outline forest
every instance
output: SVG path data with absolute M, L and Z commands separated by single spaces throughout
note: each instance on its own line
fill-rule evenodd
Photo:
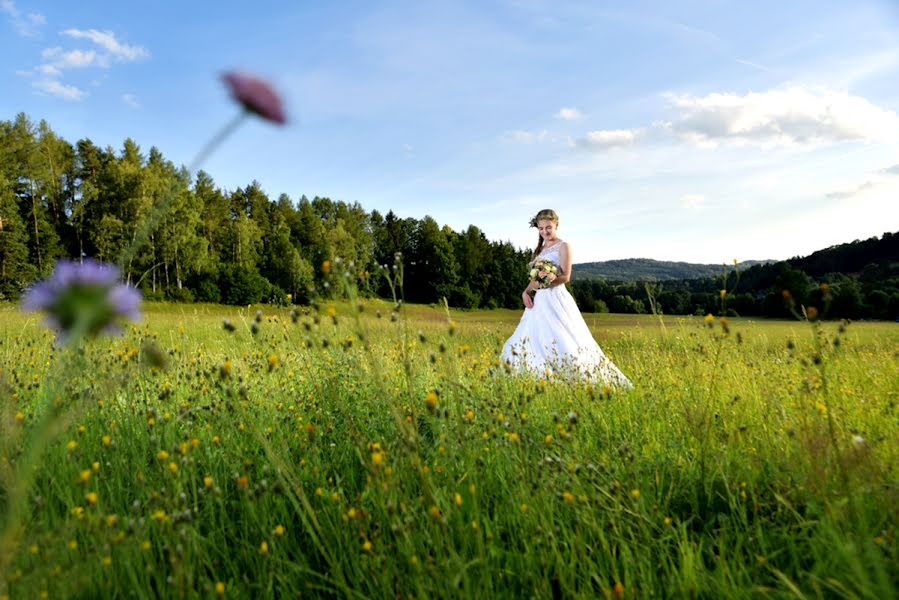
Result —
M 520 308 L 530 250 L 491 240 L 474 224 L 460 233 L 426 215 L 419 219 L 365 210 L 361 205 L 319 196 L 292 198 L 284 192 L 271 199 L 256 180 L 233 190 L 224 190 L 203 170 L 193 175 L 172 163 L 154 146 L 144 153 L 136 141 L 126 138 L 120 149 L 98 147 L 88 138 L 72 143 L 55 134 L 46 120 L 35 123 L 22 112 L 10 121 L 0 121 L 0 300 L 16 300 L 29 285 L 50 273 L 56 259 L 88 257 L 114 263 L 136 233 L 138 224 L 170 193 L 175 199 L 141 251 L 121 266 L 124 278 L 140 288 L 146 299 L 187 302 L 303 304 L 316 294 L 328 294 L 325 275 L 334 267 L 352 274 L 364 295 L 392 297 L 381 269 L 403 268 L 403 300 L 419 303 L 447 302 L 455 308 Z M 791 313 L 783 290 L 788 290 L 792 306 L 816 306 L 824 317 L 894 319 L 899 315 L 899 236 L 887 232 L 881 237 L 835 246 L 801 258 L 737 269 L 722 267 L 720 276 L 668 281 L 577 279 L 569 284 L 581 310 L 589 312 L 720 314 L 790 317 Z

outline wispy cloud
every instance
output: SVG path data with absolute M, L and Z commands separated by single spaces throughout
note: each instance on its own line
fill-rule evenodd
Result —
M 127 93 L 122 95 L 122 101 L 128 106 L 134 109 L 137 109 L 141 107 L 140 103 L 134 95 L 129 93 Z
M 743 59 L 736 59 L 736 62 L 745 66 L 747 66 L 760 71 L 769 72 L 772 70 L 768 68 L 755 62 Z
M 33 78 L 32 87 L 41 93 L 55 96 L 68 101 L 76 101 L 84 99 L 88 94 L 77 86 L 63 82 L 64 75 L 69 70 L 102 69 L 110 69 L 113 63 L 127 63 L 147 58 L 151 55 L 148 50 L 142 46 L 126 44 L 119 41 L 112 31 L 65 29 L 60 35 L 77 40 L 85 40 L 95 44 L 93 48 L 79 48 L 69 49 L 58 46 L 48 47 L 41 51 L 41 64 L 29 71 L 21 70 L 16 72 L 20 75 Z M 135 109 L 141 106 L 134 95 L 126 94 L 122 98 L 123 102 Z M 17 12 L 11 0 L 0 0 L 0 6 L 6 13 Z
M 513 130 L 503 134 L 503 139 L 519 143 L 531 144 L 534 143 L 541 142 L 547 139 L 548 133 L 546 130 L 535 132 L 527 130 Z
M 879 172 L 886 175 L 899 175 L 899 163 L 890 167 L 884 168 Z
M 61 47 L 46 48 L 42 52 L 42 59 L 46 62 L 38 68 L 46 74 L 60 75 L 62 70 L 77 68 L 84 68 L 92 66 L 105 66 L 100 63 L 98 54 L 93 50 L 84 51 L 75 49 L 77 50 L 64 51 Z
M 583 116 L 581 112 L 576 108 L 574 107 L 563 107 L 555 114 L 555 118 L 568 121 L 578 120 Z
M 32 86 L 39 91 L 70 101 L 78 101 L 86 97 L 87 93 L 75 86 L 70 85 L 66 85 L 55 79 L 46 78 L 42 78 L 32 82 Z
M 644 129 L 617 129 L 613 130 L 599 130 L 588 132 L 584 138 L 578 140 L 577 144 L 591 149 L 602 150 L 616 147 L 629 146 L 633 144 L 642 137 L 644 133 Z
M 873 188 L 877 185 L 877 182 L 869 180 L 854 188 L 845 190 L 840 190 L 828 193 L 824 196 L 829 200 L 843 200 L 848 199 Z
M 661 95 L 679 114 L 672 120 L 658 121 L 647 127 L 590 131 L 575 144 L 593 151 L 655 141 L 678 140 L 706 148 L 722 146 L 751 146 L 767 149 L 775 147 L 813 147 L 859 140 L 889 141 L 899 137 L 899 116 L 896 112 L 879 107 L 862 97 L 829 89 L 794 86 L 763 92 L 751 92 L 743 95 L 732 93 L 714 93 L 703 96 L 667 93 Z
M 700 211 L 704 209 L 705 201 L 705 196 L 700 194 L 683 194 L 680 199 L 681 207 L 691 211 Z
M 41 13 L 30 13 L 23 15 L 12 0 L 0 0 L 0 12 L 7 14 L 17 32 L 24 37 L 36 37 L 39 33 L 39 29 L 46 24 L 46 19 Z
M 787 88 L 742 95 L 730 93 L 715 93 L 700 97 L 688 95 L 665 94 L 672 106 L 681 110 L 679 117 L 666 125 L 677 137 L 705 146 L 715 146 L 720 144 L 753 145 L 765 147 L 799 145 L 817 145 L 864 139 L 894 139 L 899 133 L 899 114 L 876 106 L 864 98 L 828 89 L 795 86 Z
M 119 41 L 114 33 L 110 31 L 101 31 L 94 29 L 83 30 L 72 28 L 62 31 L 62 35 L 77 39 L 86 39 L 94 43 L 107 51 L 108 55 L 121 62 L 130 62 L 145 58 L 149 58 L 150 54 L 148 50 L 141 46 L 131 45 L 125 44 Z

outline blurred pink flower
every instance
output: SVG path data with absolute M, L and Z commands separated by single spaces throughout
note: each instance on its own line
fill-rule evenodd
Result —
M 223 75 L 224 80 L 236 100 L 243 105 L 245 109 L 258 115 L 267 120 L 280 124 L 286 123 L 286 119 L 280 99 L 271 86 L 267 82 L 248 74 L 237 72 L 228 72 Z

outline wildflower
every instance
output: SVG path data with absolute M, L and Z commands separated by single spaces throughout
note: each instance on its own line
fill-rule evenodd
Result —
M 322 272 L 326 274 L 330 272 L 330 266 L 331 268 L 330 261 L 328 260 L 324 260 L 322 264 Z
M 270 371 L 276 368 L 278 365 L 279 360 L 277 355 L 273 354 L 271 354 L 268 358 L 268 367 Z
M 528 509 L 528 505 L 525 503 L 521 503 L 523 504 L 520 504 L 519 508 L 522 513 L 526 512 Z
M 79 480 L 81 483 L 85 483 L 90 479 L 91 475 L 91 471 L 87 469 L 81 471 L 79 476 Z
M 246 111 L 253 113 L 269 121 L 279 124 L 287 123 L 280 98 L 267 82 L 246 73 L 230 72 L 223 75 L 223 79 L 230 90 L 233 97 L 243 106 Z
M 640 491 L 637 489 L 633 489 L 631 492 L 631 496 L 635 499 L 639 499 L 640 495 Z
M 574 501 L 574 497 L 572 493 L 566 490 L 563 494 L 563 498 L 566 503 L 573 503 Z
M 92 505 L 97 503 L 98 497 L 98 496 L 96 492 L 88 492 L 85 496 L 85 498 L 88 504 Z
M 622 598 L 624 594 L 624 587 L 622 583 L 620 582 L 616 582 L 613 589 L 615 597 L 618 598 Z
M 719 292 L 719 294 L 722 299 L 725 298 L 727 294 L 727 290 L 725 289 L 721 289 Z
M 425 398 L 425 404 L 429 411 L 433 412 L 436 410 L 436 406 L 438 398 L 437 394 L 434 390 L 430 390 L 427 394 Z
M 430 515 L 434 518 L 438 520 L 441 516 L 441 512 L 440 509 L 436 505 L 432 505 L 429 510 Z
M 816 307 L 812 306 L 806 309 L 806 316 L 809 321 L 813 321 L 817 319 L 819 313 Z
M 15 419 L 17 423 L 21 423 L 23 422 L 25 418 L 23 413 L 21 412 L 17 412 L 15 416 Z
M 68 543 L 68 548 L 71 550 L 77 550 L 78 546 L 78 544 L 76 540 L 70 540 Z
M 160 450 L 157 454 L 157 458 L 158 460 L 163 461 L 167 459 L 169 455 L 167 451 L 163 450 Z
M 57 330 L 57 340 L 63 342 L 71 335 L 93 337 L 101 333 L 118 333 L 122 330 L 118 322 L 123 319 L 136 321 L 140 319 L 139 305 L 142 297 L 135 287 L 119 284 L 119 272 L 115 266 L 87 259 L 80 263 L 63 259 L 57 262 L 55 269 L 49 278 L 38 283 L 29 290 L 22 303 L 23 310 L 31 311 L 40 310 L 47 313 L 46 322 L 50 327 Z
M 460 494 L 456 493 L 454 497 L 454 501 L 457 506 L 462 506 L 463 502 L 462 496 Z
M 203 478 L 204 487 L 209 488 L 213 486 L 214 482 L 213 478 L 211 476 L 207 475 Z
M 285 530 L 284 526 L 279 524 L 275 527 L 274 531 L 275 535 L 279 536 L 279 537 L 284 535 Z
M 380 451 L 372 453 L 371 458 L 373 466 L 378 466 L 382 465 L 384 460 L 384 456 L 383 452 Z
M 78 444 L 75 440 L 70 440 L 67 444 L 67 446 L 66 446 L 69 451 L 73 451 L 77 448 Z
M 148 540 L 144 540 L 141 545 L 141 549 L 144 551 L 149 551 L 151 548 L 151 544 Z
M 178 469 L 178 465 L 174 462 L 170 462 L 168 466 L 169 471 L 174 474 L 177 473 Z
M 103 556 L 101 560 L 102 565 L 106 567 L 110 566 L 112 564 L 112 560 L 110 556 Z
M 215 587 L 215 591 L 217 595 L 222 596 L 224 595 L 225 591 L 225 584 L 222 582 L 216 582 Z
M 362 547 L 363 551 L 367 552 L 371 552 L 372 548 L 372 544 L 369 540 L 365 540 L 365 541 L 362 545 Z
M 268 554 L 269 548 L 267 541 L 263 541 L 260 545 L 260 546 L 259 550 L 261 554 L 266 555 Z

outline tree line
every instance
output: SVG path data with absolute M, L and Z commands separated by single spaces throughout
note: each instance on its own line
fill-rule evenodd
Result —
M 10 121 L 0 121 L 0 300 L 18 298 L 29 284 L 49 274 L 56 259 L 90 257 L 115 263 L 137 233 L 137 227 L 166 194 L 174 199 L 144 246 L 122 266 L 124 279 L 138 286 L 148 299 L 217 302 L 232 304 L 306 302 L 315 294 L 326 294 L 331 260 L 340 256 L 342 269 L 349 265 L 362 294 L 391 297 L 387 279 L 376 275 L 380 269 L 392 269 L 398 256 L 404 272 L 403 297 L 409 302 L 434 303 L 446 298 L 451 306 L 462 308 L 520 308 L 530 250 L 516 248 L 509 242 L 490 241 L 474 224 L 459 233 L 427 216 L 417 219 L 365 210 L 358 204 L 302 195 L 295 201 L 284 192 L 272 200 L 255 181 L 231 191 L 221 189 L 207 172 L 192 174 L 168 161 L 155 146 L 145 153 L 133 139 L 125 139 L 121 149 L 102 148 L 85 138 L 73 144 L 55 134 L 45 120 L 35 124 L 22 112 Z M 704 278 L 661 283 L 576 280 L 569 284 L 582 311 L 642 312 L 657 310 L 671 314 L 716 313 L 724 310 L 747 315 L 786 316 L 781 290 L 788 289 L 797 303 L 828 305 L 831 316 L 893 318 L 899 313 L 899 255 L 896 235 L 885 234 L 883 239 L 855 243 L 784 263 L 753 266 L 736 277 Z M 726 308 L 721 304 L 720 289 L 727 289 Z
M 884 233 L 881 237 L 847 243 L 815 252 L 811 255 L 774 263 L 758 264 L 744 270 L 722 266 L 718 276 L 659 282 L 643 281 L 574 280 L 572 291 L 582 311 L 644 313 L 658 311 L 669 314 L 688 315 L 721 314 L 783 318 L 795 316 L 804 307 L 815 307 L 819 314 L 832 318 L 864 318 L 893 320 L 899 318 L 899 233 Z
M 16 299 L 30 283 L 47 275 L 58 257 L 90 257 L 114 263 L 135 235 L 138 225 L 166 193 L 175 199 L 143 248 L 122 267 L 124 278 L 140 287 L 146 298 L 248 304 L 258 302 L 304 302 L 313 294 L 326 293 L 327 262 L 339 256 L 344 267 L 351 264 L 362 293 L 390 296 L 386 279 L 373 276 L 380 268 L 391 268 L 398 254 L 402 260 L 405 284 L 402 291 L 406 301 L 431 303 L 446 297 L 453 307 L 519 307 L 529 252 L 515 248 L 510 242 L 492 242 L 474 225 L 459 233 L 427 216 L 421 219 L 401 218 L 393 213 L 367 212 L 359 205 L 322 197 L 291 199 L 286 193 L 270 199 L 257 181 L 229 192 L 220 188 L 206 171 L 192 174 L 168 161 L 155 146 L 145 154 L 134 140 L 126 138 L 121 149 L 101 148 L 86 138 L 71 144 L 55 134 L 45 120 L 35 124 L 23 113 L 11 121 L 0 121 L 0 299 Z

